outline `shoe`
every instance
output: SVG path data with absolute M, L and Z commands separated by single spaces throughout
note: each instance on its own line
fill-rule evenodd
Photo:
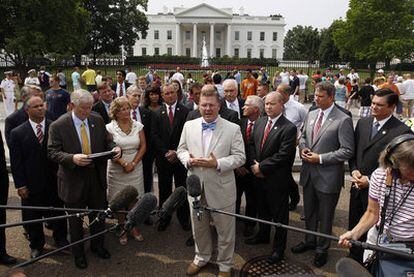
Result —
M 323 266 L 327 263 L 327 253 L 316 253 L 314 257 L 313 264 L 314 266 L 319 268 Z
M 161 221 L 160 221 L 158 226 L 157 228 L 158 232 L 162 232 L 166 230 L 169 225 L 169 222 Z
M 201 267 L 197 265 L 193 262 L 188 266 L 186 273 L 186 275 L 191 276 L 195 275 L 199 273 L 202 267 Z
M 256 236 L 254 236 L 254 237 L 246 239 L 245 242 L 245 244 L 250 245 L 264 244 L 268 244 L 269 243 L 269 239 L 264 238 Z
M 0 256 L 0 264 L 7 265 L 12 265 L 16 263 L 17 261 L 17 259 L 11 256 L 6 253 Z
M 250 225 L 246 225 L 244 229 L 243 236 L 245 237 L 249 237 L 253 235 L 254 233 L 254 226 Z
M 37 249 L 33 248 L 35 249 L 31 249 L 31 255 L 30 253 L 31 259 L 32 259 L 36 258 L 42 255 L 42 251 L 44 250 L 40 249 Z
M 137 241 L 144 241 L 144 237 L 143 236 L 138 230 L 139 229 L 134 228 L 130 231 L 132 232 L 130 233 L 133 238 Z
M 149 226 L 153 225 L 153 219 L 152 221 L 151 217 L 148 217 L 144 222 L 144 224 Z
M 300 243 L 295 246 L 294 245 L 291 249 L 291 252 L 296 254 L 303 253 L 309 250 L 314 250 L 316 247 L 314 245 L 310 245 L 303 242 L 300 242 Z
M 297 201 L 294 202 L 292 201 L 290 202 L 288 207 L 289 211 L 293 211 L 296 210 L 297 206 L 299 201 L 295 202 Z
M 273 264 L 274 264 L 282 260 L 284 256 L 284 254 L 277 251 L 274 251 L 271 256 L 267 258 L 268 263 Z
M 123 235 L 119 237 L 119 241 L 120 245 L 124 246 L 127 245 L 128 241 L 128 237 L 126 233 L 124 234 Z
M 227 272 L 220 271 L 218 275 L 218 277 L 231 277 L 231 271 Z
M 83 254 L 82 256 L 75 256 L 74 260 L 75 262 L 75 266 L 80 269 L 86 269 L 88 266 L 86 258 Z
M 195 242 L 194 243 L 194 239 L 192 235 L 186 240 L 185 245 L 188 247 L 194 246 Z
M 109 259 L 111 256 L 109 252 L 104 247 L 100 247 L 96 249 L 91 249 L 92 253 L 93 253 L 98 257 L 102 259 Z

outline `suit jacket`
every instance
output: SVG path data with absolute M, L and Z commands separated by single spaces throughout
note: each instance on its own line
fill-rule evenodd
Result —
M 57 164 L 47 159 L 47 146 L 48 132 L 51 121 L 47 120 L 45 122 L 45 130 L 43 142 L 40 144 L 35 134 L 29 121 L 27 121 L 19 126 L 12 130 L 11 134 L 10 155 L 10 159 L 13 177 L 16 188 L 26 187 L 30 190 L 30 195 L 35 195 L 45 193 L 47 187 L 56 187 L 56 180 Z
M 101 116 L 104 121 L 105 125 L 106 124 L 110 123 L 111 120 L 107 111 L 106 110 L 104 103 L 103 104 L 102 100 L 100 100 L 94 104 L 92 108 L 92 112 L 93 111 L 97 113 Z
M 371 116 L 359 119 L 355 131 L 355 156 L 349 160 L 350 172 L 357 169 L 360 171 L 362 175 L 370 176 L 374 170 L 378 168 L 379 164 L 378 160 L 381 152 L 382 152 L 392 139 L 400 135 L 405 134 L 412 133 L 409 127 L 393 116 L 385 123 L 372 140 L 370 139 L 374 117 Z
M 310 178 L 318 191 L 325 193 L 339 193 L 344 183 L 344 162 L 352 157 L 354 153 L 354 135 L 352 119 L 347 115 L 334 106 L 324 123 L 321 127 L 315 141 L 312 140 L 313 129 L 318 117 L 320 109 L 314 110 L 309 113 L 304 123 L 304 128 L 299 143 L 300 150 L 308 148 L 322 156 L 322 164 L 312 164 L 303 161 L 300 177 L 300 185 L 305 186 Z
M 219 209 L 222 209 L 234 204 L 236 200 L 236 187 L 235 182 L 234 169 L 239 167 L 245 163 L 245 152 L 242 137 L 239 126 L 223 119 L 219 116 L 217 120 L 217 124 L 212 136 L 207 153 L 213 153 L 217 159 L 220 167 L 219 171 L 214 168 L 202 168 L 196 167 L 192 168 L 188 168 L 188 175 L 196 174 L 200 178 L 206 200 L 208 206 Z M 202 117 L 185 123 L 177 151 L 177 155 L 183 165 L 187 167 L 190 154 L 196 157 L 204 157 L 202 141 Z
M 144 130 L 146 141 L 146 155 L 152 155 L 153 148 L 152 137 L 152 128 L 153 112 L 150 110 L 144 107 L 140 106 L 139 109 L 141 119 L 144 126 Z
M 2 205 L 6 205 L 7 203 L 8 197 L 9 185 L 8 170 L 7 172 L 5 153 L 3 141 L 0 131 L 0 204 Z M 3 250 L 1 249 L 2 245 L 2 242 L 0 241 L 0 250 Z M 0 222 L 0 224 L 5 224 L 5 220 L 4 221 L 4 222 Z M 0 211 L 0 218 L 2 218 L 1 213 Z M 5 209 L 4 211 L 4 216 L 5 214 Z M 0 236 L 0 240 L 1 240 L 1 234 Z
M 193 111 L 194 109 L 194 101 L 192 100 L 190 100 L 186 102 L 185 106 L 189 111 Z
M 335 103 L 335 107 L 339 109 L 339 110 L 347 115 L 352 118 L 352 113 L 348 110 L 340 106 Z M 310 112 L 311 111 L 318 109 L 318 107 L 317 107 L 315 102 L 312 102 L 312 104 L 308 111 Z
M 240 124 L 240 120 L 239 120 L 237 112 L 234 111 L 229 109 L 224 105 L 221 105 L 221 107 L 219 111 L 219 114 L 222 118 L 227 120 L 238 125 Z M 195 109 L 197 110 L 190 111 L 187 117 L 187 121 L 199 118 L 201 117 L 201 113 L 200 113 L 199 109 Z
M 116 80 L 116 82 L 112 84 L 111 89 L 115 92 L 114 94 L 114 98 L 118 97 L 117 93 L 116 95 L 117 87 L 119 83 Z M 124 81 L 125 87 L 125 91 L 123 92 L 123 96 L 127 95 L 126 94 L 126 92 L 127 88 L 131 85 L 130 84 Z
M 239 108 L 240 118 L 244 117 L 243 116 L 243 110 L 242 108 L 244 105 L 245 100 L 244 100 L 239 97 L 238 98 L 237 96 L 236 101 L 238 101 Z M 227 107 L 227 104 L 224 98 L 222 101 L 222 106 L 223 106 L 229 110 L 231 110 L 231 109 Z
M 266 185 L 274 187 L 278 189 L 285 189 L 289 186 L 288 182 L 295 156 L 296 150 L 297 127 L 282 115 L 274 124 L 261 150 L 260 148 L 268 121 L 268 117 L 266 116 L 259 118 L 256 122 L 254 130 L 249 142 L 250 161 L 249 164 L 252 165 L 255 159 L 259 164 L 260 170 L 265 177 L 264 179 L 258 179 Z
M 105 190 L 107 185 L 106 180 L 106 175 L 107 159 L 95 160 L 90 167 L 85 167 L 77 166 L 73 161 L 73 154 L 82 153 L 82 149 L 72 117 L 72 113 L 67 113 L 54 122 L 50 125 L 48 143 L 48 157 L 53 161 L 59 164 L 57 175 L 58 179 L 58 195 L 65 203 L 77 203 L 83 199 L 89 192 L 88 182 L 85 181 L 85 175 L 90 174 L 91 166 L 98 172 L 99 184 L 91 184 L 100 186 Z M 111 150 L 115 145 L 105 127 L 103 120 L 100 116 L 91 113 L 88 118 L 88 123 L 90 135 L 90 143 L 92 153 L 96 153 Z

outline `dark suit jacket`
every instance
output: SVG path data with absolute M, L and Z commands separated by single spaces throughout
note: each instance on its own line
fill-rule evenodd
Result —
M 106 124 L 110 123 L 111 120 L 108 113 L 107 112 L 104 103 L 103 104 L 102 100 L 100 100 L 94 104 L 92 108 L 92 112 L 93 111 L 97 113 L 101 116 L 104 121 L 105 125 Z
M 262 150 L 259 149 L 267 126 L 268 117 L 265 116 L 258 119 L 249 143 L 250 149 L 250 164 L 253 164 L 255 160 L 259 162 L 259 167 L 265 178 L 259 180 L 265 184 L 276 188 L 276 190 L 285 189 L 289 186 L 288 178 L 291 174 L 292 166 L 295 158 L 297 129 L 295 125 L 288 120 L 282 115 L 276 122 L 270 132 L 263 146 Z
M 5 205 L 7 204 L 8 196 L 9 181 L 7 168 L 6 165 L 5 152 L 2 137 L 0 131 L 0 204 Z M 4 212 L 4 220 L 5 218 L 5 210 L 1 211 L 0 212 L 1 215 Z M 0 241 L 0 252 L 2 247 L 1 243 L 4 243 Z M 0 219 L 0 224 L 1 224 L 5 223 L 5 219 L 3 223 Z M 4 233 L 4 228 L 3 231 Z
M 243 110 L 242 108 L 244 105 L 245 100 L 244 100 L 239 97 L 238 98 L 237 96 L 236 101 L 238 101 L 239 107 L 240 116 L 242 119 L 243 115 Z M 225 99 L 223 99 L 222 102 L 222 106 L 226 107 L 227 109 L 232 110 L 228 108 Z
M 403 134 L 412 133 L 410 128 L 393 116 L 386 122 L 372 140 L 370 139 L 374 117 L 369 117 L 361 118 L 356 125 L 355 134 L 355 156 L 349 161 L 350 173 L 354 170 L 358 169 L 362 175 L 370 176 L 374 170 L 379 167 L 378 159 L 381 153 L 392 139 Z
M 193 100 L 189 100 L 186 104 L 185 102 L 185 106 L 189 111 L 193 111 L 194 109 L 194 102 Z
M 114 94 L 114 98 L 118 97 L 117 96 L 116 92 L 118 84 L 120 84 L 116 81 L 112 84 L 111 89 L 115 92 Z M 126 94 L 126 92 L 127 88 L 131 85 L 130 84 L 124 81 L 125 87 L 125 91 L 123 92 L 123 96 L 127 95 Z
M 153 113 L 152 111 L 146 108 L 140 106 L 139 109 L 141 119 L 144 126 L 144 130 L 146 141 L 146 155 L 152 153 L 153 148 L 152 137 L 152 129 Z
M 47 187 L 56 187 L 56 180 L 57 164 L 47 159 L 47 143 L 49 126 L 52 121 L 46 120 L 44 137 L 42 145 L 39 143 L 29 121 L 27 121 L 11 131 L 10 159 L 13 177 L 16 188 L 26 187 L 30 190 L 30 196 L 45 193 Z
M 78 137 L 72 117 L 72 113 L 67 113 L 51 124 L 49 129 L 48 150 L 48 157 L 53 161 L 59 164 L 57 176 L 58 178 L 58 195 L 65 203 L 77 203 L 81 201 L 88 195 L 90 182 L 86 178 L 92 169 L 96 170 L 99 178 L 99 184 L 94 184 L 106 189 L 106 173 L 107 161 L 106 159 L 94 161 L 90 167 L 81 167 L 76 165 L 73 161 L 73 154 L 82 153 L 81 144 Z M 111 137 L 107 131 L 103 119 L 99 116 L 91 113 L 88 119 L 88 123 L 90 134 L 91 153 L 96 153 L 111 150 L 115 145 L 112 141 Z
M 249 161 L 251 160 L 250 157 L 249 141 L 247 140 L 246 133 L 248 121 L 248 118 L 244 117 L 240 119 L 240 126 L 243 139 L 245 148 L 246 160 L 246 161 L 245 165 L 242 166 L 246 167 L 250 172 L 250 165 Z M 254 126 L 250 136 L 251 138 L 253 135 L 253 131 L 256 126 Z M 257 124 L 257 121 L 256 122 Z
M 237 112 L 234 111 L 229 109 L 224 105 L 222 105 L 219 111 L 219 114 L 222 118 L 234 123 L 238 125 L 240 124 L 240 120 L 239 120 Z M 199 109 L 197 109 L 190 112 L 189 113 L 186 120 L 187 121 L 195 119 L 201 117 L 201 115 Z

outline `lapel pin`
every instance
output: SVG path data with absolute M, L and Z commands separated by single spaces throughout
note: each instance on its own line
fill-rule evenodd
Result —
M 178 112 L 180 110 L 178 106 L 176 109 Z
M 165 111 L 162 111 L 162 114 L 165 114 Z
M 277 130 L 278 127 L 276 126 L 275 125 L 274 130 Z
M 383 132 L 382 130 L 382 134 L 385 135 L 386 133 L 385 129 Z
M 94 128 L 95 127 L 94 124 L 91 124 L 91 127 Z

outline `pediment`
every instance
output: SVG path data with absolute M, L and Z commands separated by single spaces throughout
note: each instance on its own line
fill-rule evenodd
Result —
M 176 17 L 183 18 L 193 17 L 198 18 L 207 18 L 211 17 L 216 18 L 231 18 L 232 14 L 209 5 L 204 3 L 203 3 L 193 7 L 183 10 L 178 11 L 175 15 Z

